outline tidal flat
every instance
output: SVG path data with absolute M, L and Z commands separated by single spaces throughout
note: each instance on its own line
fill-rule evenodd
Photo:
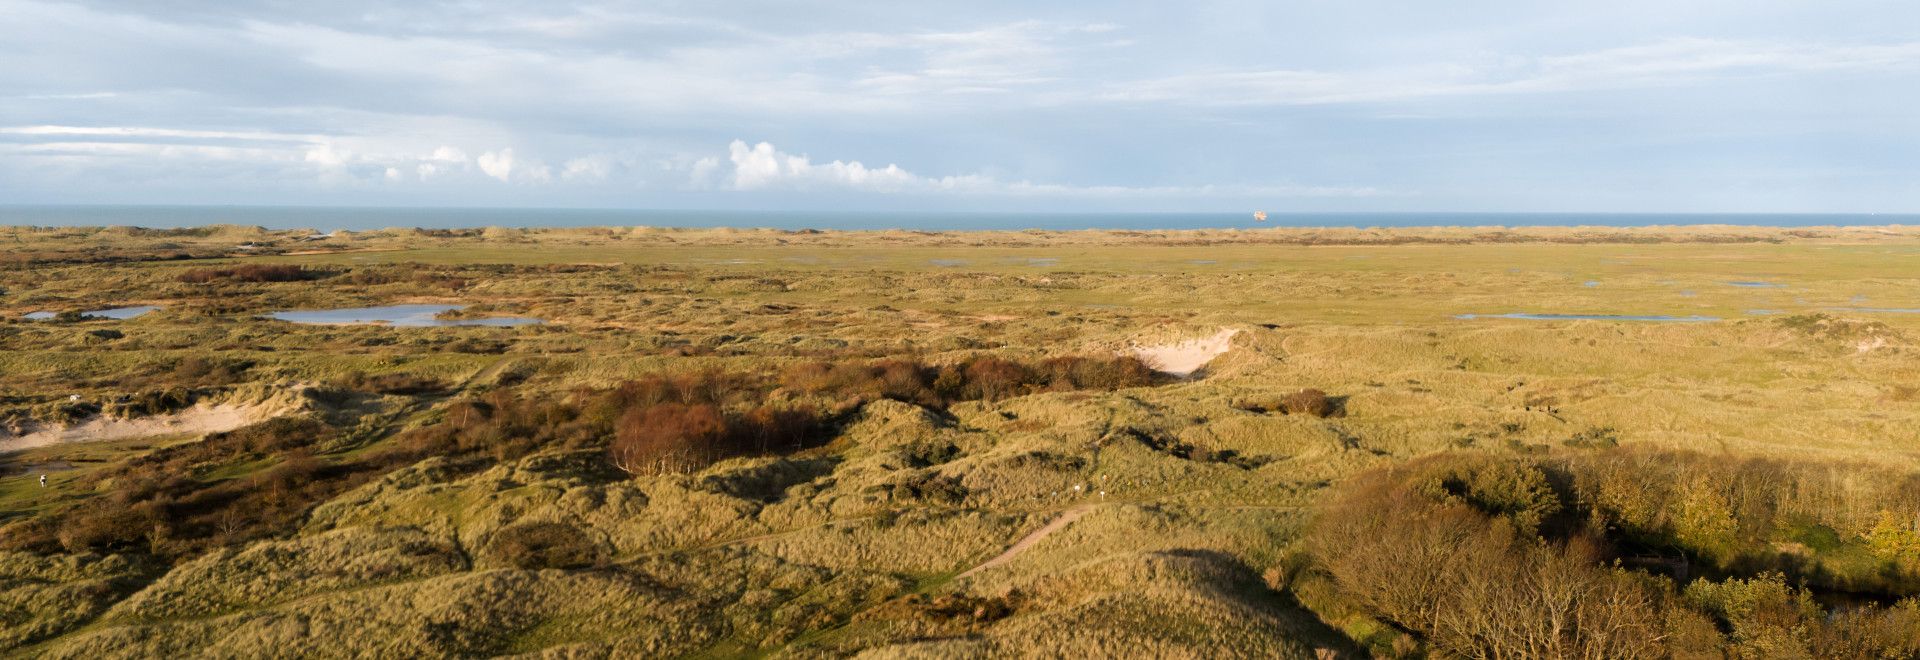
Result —
M 629 228 L 307 231 L 218 226 L 182 229 L 0 228 L 0 622 L 0 651 L 46 657 L 236 655 L 278 639 L 326 640 L 324 655 L 478 656 L 535 653 L 626 656 L 977 657 L 1037 648 L 1197 657 L 1442 657 L 1477 624 L 1424 609 L 1441 600 L 1526 628 L 1555 606 L 1585 618 L 1559 649 L 1603 657 L 1747 653 L 1775 633 L 1813 654 L 1919 652 L 1920 510 L 1920 313 L 1920 246 L 1920 227 L 1465 228 L 943 232 Z M 356 310 L 389 306 L 422 323 L 300 324 L 267 318 L 285 310 Z M 1569 583 L 1564 603 L 1512 586 Z M 57 313 L 138 307 L 148 312 L 117 318 Z

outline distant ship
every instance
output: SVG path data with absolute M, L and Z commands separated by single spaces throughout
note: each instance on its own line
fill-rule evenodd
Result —
M 1255 221 L 1263 222 L 1267 220 L 1267 213 L 1263 210 L 1257 210 L 1252 214 Z

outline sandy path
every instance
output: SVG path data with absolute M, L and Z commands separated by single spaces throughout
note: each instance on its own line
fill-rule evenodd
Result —
M 1015 558 L 1040 541 L 1078 519 L 1093 508 L 1094 504 L 1083 504 L 1068 509 L 1039 529 L 1020 539 L 1002 553 L 958 575 L 955 579 L 964 578 L 980 571 L 1002 564 Z

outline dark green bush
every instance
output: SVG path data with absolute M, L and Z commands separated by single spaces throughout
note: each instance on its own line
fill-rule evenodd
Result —
M 583 568 L 597 565 L 601 560 L 598 546 L 587 533 L 574 526 L 555 522 L 521 522 L 503 528 L 494 534 L 487 547 L 488 554 L 498 561 L 522 569 L 568 569 Z

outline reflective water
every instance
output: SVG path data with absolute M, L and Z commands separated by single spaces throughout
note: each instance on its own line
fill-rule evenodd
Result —
M 83 312 L 84 316 L 105 318 L 119 320 L 131 319 L 161 309 L 156 306 L 131 306 L 88 311 Z
M 157 306 L 130 306 L 86 311 L 81 312 L 84 317 L 91 317 L 118 320 L 131 319 L 159 309 Z M 47 320 L 55 318 L 58 314 L 48 311 L 39 311 L 25 314 L 22 317 L 29 320 Z
M 462 309 L 465 305 L 406 304 L 358 308 L 284 311 L 267 314 L 269 318 L 304 324 L 339 325 L 379 324 L 401 327 L 457 326 L 513 326 L 545 323 L 542 319 L 523 317 L 501 317 L 446 319 L 436 318 L 439 313 Z
M 1717 317 L 1703 316 L 1638 315 L 1580 314 L 1515 313 L 1506 314 L 1462 314 L 1455 317 L 1461 319 L 1495 318 L 1537 320 L 1599 320 L 1665 322 L 1708 322 L 1721 320 Z

